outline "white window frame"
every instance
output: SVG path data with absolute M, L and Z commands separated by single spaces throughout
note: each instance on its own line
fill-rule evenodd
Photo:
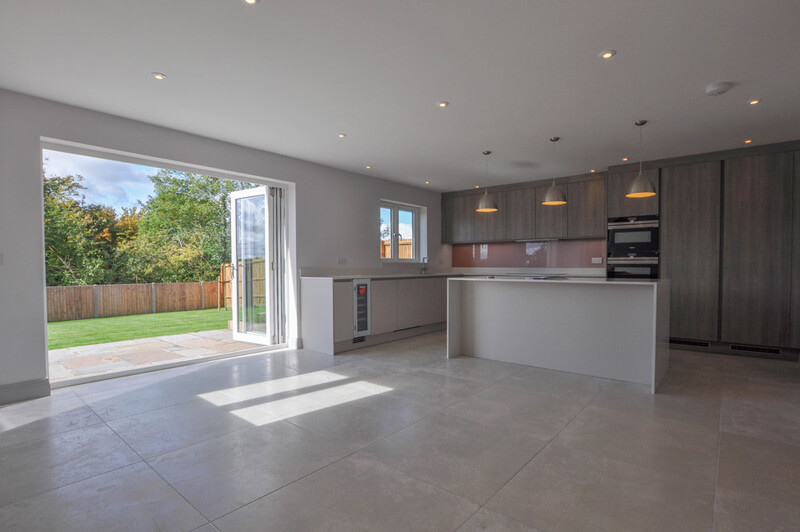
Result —
M 420 240 L 422 221 L 422 215 L 423 207 L 385 200 L 381 200 L 378 207 L 379 221 L 378 225 L 380 229 L 380 209 L 385 208 L 390 209 L 391 213 L 391 257 L 387 258 L 381 257 L 381 262 L 414 263 L 421 263 L 421 249 Z M 398 230 L 399 226 L 398 221 L 399 216 L 398 211 L 401 210 L 408 211 L 413 213 L 413 225 L 412 230 L 413 234 L 412 255 L 412 259 L 402 259 L 398 257 L 399 251 L 399 234 Z

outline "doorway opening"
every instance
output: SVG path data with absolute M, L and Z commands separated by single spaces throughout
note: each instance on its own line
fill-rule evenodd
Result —
M 133 373 L 286 346 L 286 201 L 283 187 L 177 169 L 108 158 L 94 153 L 64 151 L 43 146 L 43 187 L 49 376 L 55 386 Z

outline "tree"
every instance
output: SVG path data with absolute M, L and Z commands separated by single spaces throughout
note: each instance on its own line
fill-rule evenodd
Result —
M 207 280 L 214 280 L 218 274 L 220 265 L 230 261 L 230 193 L 255 186 L 248 183 L 224 180 L 202 175 L 163 169 L 149 179 L 154 185 L 154 192 L 142 207 L 141 215 L 138 221 L 135 237 L 119 244 L 119 251 L 124 256 L 130 273 L 136 282 L 177 282 Z
M 83 177 L 79 175 L 43 177 L 44 203 L 46 278 L 48 285 L 71 285 L 92 284 L 105 282 L 114 277 L 112 266 L 115 243 L 115 232 L 114 228 L 116 217 L 112 208 L 96 205 L 85 205 L 82 192 L 86 188 L 82 185 Z

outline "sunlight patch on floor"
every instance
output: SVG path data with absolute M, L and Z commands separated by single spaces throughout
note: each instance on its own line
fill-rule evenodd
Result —
M 306 388 L 343 380 L 349 377 L 326 371 L 318 371 L 312 373 L 294 376 L 246 385 L 199 394 L 200 397 L 216 406 L 224 406 L 239 402 L 263 398 L 282 393 L 300 390 Z
M 233 410 L 233 414 L 255 425 L 264 425 L 297 416 L 310 413 L 343 404 L 392 391 L 392 388 L 366 382 L 357 382 L 339 385 L 329 388 L 241 409 Z

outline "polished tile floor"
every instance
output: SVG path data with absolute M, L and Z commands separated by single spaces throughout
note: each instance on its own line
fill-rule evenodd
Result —
M 625 383 L 470 358 L 445 359 L 442 332 L 331 357 L 300 351 L 252 355 L 56 390 L 51 397 L 0 408 L 0 529 L 19 531 L 316 531 L 534 531 L 712 531 L 800 530 L 800 365 L 789 363 L 673 351 L 670 370 L 658 395 Z

